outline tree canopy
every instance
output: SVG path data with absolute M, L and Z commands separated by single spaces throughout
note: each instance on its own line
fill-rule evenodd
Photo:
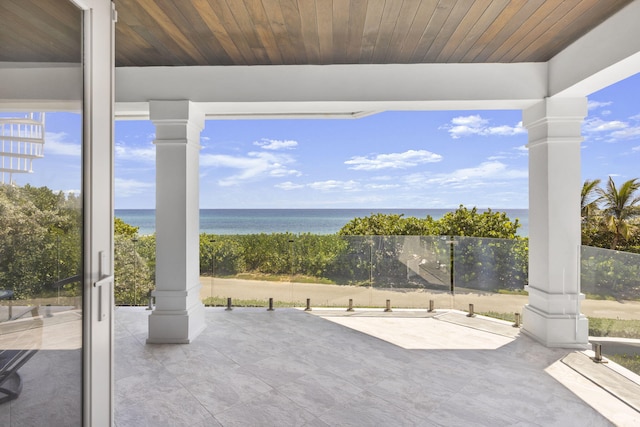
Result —
M 383 214 L 377 213 L 367 217 L 354 219 L 341 228 L 338 234 L 343 235 L 438 235 L 480 237 L 503 238 L 512 239 L 516 237 L 517 230 L 520 226 L 518 219 L 511 221 L 505 212 L 494 212 L 490 209 L 480 213 L 476 207 L 469 209 L 461 205 L 456 211 L 447 213 L 441 218 L 435 221 L 430 215 L 423 219 L 412 217 L 405 217 L 400 214 Z

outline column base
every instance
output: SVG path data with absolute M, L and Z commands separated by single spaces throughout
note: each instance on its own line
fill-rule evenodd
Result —
M 523 325 L 522 332 L 528 336 L 548 347 L 565 348 L 573 348 L 586 349 L 588 346 L 588 319 L 582 314 L 549 314 L 535 308 L 528 304 L 523 308 Z
M 155 291 L 156 301 L 156 308 L 149 317 L 149 333 L 146 343 L 151 344 L 187 344 L 192 342 L 206 327 L 204 316 L 204 306 L 198 297 L 200 285 L 198 284 L 188 291 Z

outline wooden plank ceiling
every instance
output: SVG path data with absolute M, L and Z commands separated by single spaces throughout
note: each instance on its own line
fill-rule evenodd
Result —
M 535 62 L 546 61 L 633 0 L 115 0 L 118 16 L 116 27 L 116 66 L 130 66 L 322 64 Z M 66 0 L 0 0 L 0 14 L 4 23 L 0 27 L 0 60 L 70 62 L 77 57 L 77 41 L 73 39 L 79 27 L 77 19 L 69 19 L 68 7 L 60 6 Z M 15 36 L 25 25 L 30 26 L 26 36 Z

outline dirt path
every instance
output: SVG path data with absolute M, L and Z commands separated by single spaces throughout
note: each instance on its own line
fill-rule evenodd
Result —
M 276 282 L 230 279 L 223 279 L 207 277 L 201 277 L 201 298 L 214 296 L 247 300 L 267 300 L 271 297 L 276 301 L 294 302 L 300 305 L 305 305 L 307 297 L 311 299 L 311 306 L 330 306 L 347 307 L 349 299 L 353 299 L 354 307 L 384 307 L 387 299 L 391 301 L 392 307 L 403 308 L 428 308 L 430 300 L 434 300 L 436 308 L 467 310 L 470 304 L 474 304 L 475 312 L 522 312 L 522 307 L 529 301 L 527 296 L 486 293 L 458 293 L 453 296 L 446 292 L 415 290 L 376 289 L 365 287 L 304 283 Z M 586 316 L 640 320 L 640 302 L 632 301 L 618 301 L 584 300 L 582 304 L 582 311 Z

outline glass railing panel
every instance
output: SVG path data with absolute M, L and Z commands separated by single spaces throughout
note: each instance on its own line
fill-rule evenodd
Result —
M 435 308 L 450 308 L 450 283 L 449 254 L 443 246 L 442 240 L 437 236 L 373 236 L 371 240 L 372 249 L 371 276 L 372 295 L 373 305 L 377 307 L 386 307 L 386 301 L 389 300 L 391 308 L 412 308 L 427 309 L 433 299 Z
M 586 246 L 581 247 L 581 292 L 585 294 L 585 299 L 581 304 L 581 310 L 589 319 L 589 335 L 594 336 L 599 336 L 629 338 L 640 338 L 640 254 L 617 251 Z
M 453 278 L 455 290 L 455 309 L 469 311 L 469 304 L 473 304 L 475 313 L 486 313 L 499 316 L 521 312 L 522 308 L 529 301 L 524 289 L 528 279 L 528 252 L 527 239 L 505 239 L 462 237 L 455 237 L 450 243 L 453 254 Z
M 428 236 L 348 236 L 301 234 L 259 234 L 261 235 L 207 236 L 201 240 L 201 297 L 206 305 L 224 306 L 231 297 L 233 305 L 266 306 L 268 299 L 273 298 L 275 306 L 305 306 L 307 298 L 315 307 L 347 307 L 351 301 L 352 307 L 385 307 L 387 298 L 397 307 L 428 308 L 430 299 L 436 299 L 436 308 L 450 308 L 450 275 L 448 246 L 438 237 Z

